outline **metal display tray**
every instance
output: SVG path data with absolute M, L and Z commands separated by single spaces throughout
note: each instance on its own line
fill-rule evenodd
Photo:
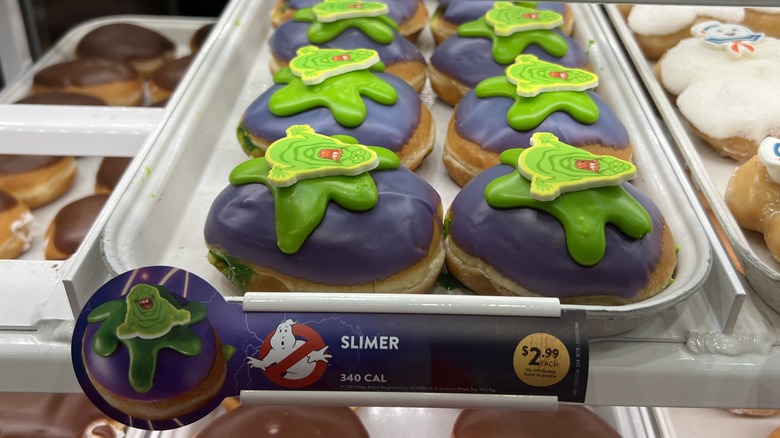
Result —
M 761 234 L 741 228 L 727 207 L 724 196 L 729 179 L 739 165 L 736 161 L 719 155 L 701 139 L 694 134 L 688 123 L 657 79 L 653 71 L 655 63 L 646 59 L 631 31 L 616 6 L 607 4 L 606 10 L 626 50 L 633 61 L 637 71 L 666 124 L 681 156 L 691 173 L 693 179 L 710 206 L 711 210 L 722 227 L 728 240 L 744 269 L 745 276 L 755 291 L 771 307 L 780 313 L 780 263 L 772 257 Z
M 209 54 L 208 71 L 193 78 L 187 93 L 156 138 L 141 166 L 150 172 L 142 182 L 127 188 L 118 201 L 115 211 L 107 221 L 102 240 L 102 249 L 107 266 L 115 274 L 141 266 L 163 264 L 179 267 L 201 276 L 226 295 L 235 294 L 236 290 L 207 260 L 203 232 L 205 217 L 214 198 L 227 184 L 227 176 L 232 168 L 246 159 L 235 137 L 235 127 L 247 106 L 270 85 L 268 38 L 272 30 L 267 23 L 273 1 L 242 2 L 236 9 L 224 36 Z M 616 59 L 612 49 L 602 44 L 608 39 L 596 22 L 588 6 L 572 4 L 577 20 L 575 39 L 587 49 L 594 69 L 600 76 L 599 92 L 622 119 L 630 134 L 639 176 L 632 182 L 651 196 L 665 215 L 679 247 L 676 279 L 663 293 L 639 303 L 620 306 L 562 306 L 586 310 L 590 322 L 591 336 L 619 333 L 634 328 L 653 315 L 684 300 L 699 289 L 710 271 L 713 255 L 700 218 L 690 199 L 680 187 L 686 184 L 679 167 L 667 156 L 663 138 L 647 126 L 641 103 L 641 87 Z M 438 189 L 446 209 L 459 189 L 445 172 L 441 159 L 441 150 L 452 108 L 437 100 L 427 85 L 420 96 L 434 115 L 437 138 L 434 153 L 428 157 L 417 173 Z M 433 51 L 432 41 L 427 33 L 419 45 L 426 56 Z

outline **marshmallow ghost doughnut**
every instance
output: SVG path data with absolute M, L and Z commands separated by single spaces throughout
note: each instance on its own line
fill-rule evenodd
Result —
M 676 97 L 677 107 L 688 122 L 694 133 L 714 148 L 719 155 L 730 157 L 741 162 L 754 155 L 763 138 L 780 133 L 780 77 L 775 73 L 780 67 L 780 40 L 757 34 L 740 25 L 726 25 L 716 22 L 707 22 L 696 25 L 691 32 L 694 37 L 682 41 L 663 56 L 656 66 L 656 73 L 663 87 Z
M 751 158 L 736 170 L 729 181 L 725 194 L 725 199 L 729 209 L 739 225 L 747 229 L 762 233 L 772 256 L 780 263 L 780 139 L 773 137 L 767 137 L 760 145 L 757 155 Z

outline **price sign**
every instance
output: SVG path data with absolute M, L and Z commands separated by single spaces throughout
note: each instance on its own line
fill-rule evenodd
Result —
M 171 267 L 145 267 L 120 275 L 103 286 L 87 303 L 74 328 L 72 355 L 75 372 L 85 393 L 99 408 L 120 422 L 143 429 L 170 429 L 194 422 L 211 412 L 223 398 L 248 390 L 361 392 L 404 392 L 425 398 L 429 393 L 556 396 L 561 401 L 583 402 L 587 385 L 588 353 L 585 313 L 565 311 L 558 317 L 495 316 L 485 315 L 294 312 L 244 312 L 241 305 L 227 302 L 216 289 L 191 273 Z

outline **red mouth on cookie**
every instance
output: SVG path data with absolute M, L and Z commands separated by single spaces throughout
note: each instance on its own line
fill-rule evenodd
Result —
M 582 170 L 586 170 L 594 172 L 599 172 L 599 164 L 597 160 L 576 160 L 575 165 L 576 168 Z
M 555 78 L 559 78 L 564 80 L 568 80 L 568 73 L 564 71 L 553 71 L 549 73 L 550 76 Z
M 142 310 L 150 310 L 153 306 L 153 300 L 150 298 L 144 298 L 136 301 L 136 302 Z
M 343 61 L 347 61 L 351 60 L 351 56 L 348 54 L 344 54 L 340 55 L 337 55 L 332 57 L 331 60 L 335 62 Z
M 538 20 L 538 16 L 539 17 L 537 13 L 525 13 L 527 14 L 523 14 L 522 17 L 527 19 Z
M 342 149 L 323 149 L 318 152 L 318 158 L 329 159 L 337 162 L 340 158 L 342 153 Z
M 360 3 L 352 3 L 347 5 L 347 8 L 354 9 L 363 9 L 364 5 Z

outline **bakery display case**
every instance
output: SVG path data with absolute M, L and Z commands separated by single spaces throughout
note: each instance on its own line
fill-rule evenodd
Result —
M 778 345 L 780 318 L 767 295 L 779 291 L 777 263 L 768 259 L 759 239 L 744 234 L 718 199 L 730 172 L 703 153 L 652 74 L 652 66 L 639 51 L 616 6 L 574 2 L 569 5 L 576 19 L 572 38 L 586 50 L 590 64 L 599 77 L 598 93 L 624 122 L 634 149 L 637 176 L 632 182 L 653 198 L 673 229 L 678 259 L 675 280 L 659 295 L 637 303 L 614 306 L 562 304 L 557 301 L 476 297 L 463 287 L 438 284 L 428 295 L 399 297 L 380 295 L 372 305 L 362 295 L 345 293 L 326 299 L 314 294 L 248 292 L 245 296 L 208 261 L 203 238 L 204 222 L 213 199 L 226 187 L 231 169 L 247 159 L 236 138 L 235 127 L 249 104 L 274 84 L 268 66 L 271 56 L 267 42 L 274 29 L 267 24 L 274 2 L 230 1 L 165 108 L 63 107 L 10 104 L 28 92 L 35 71 L 70 56 L 78 39 L 92 28 L 111 21 L 129 21 L 156 29 L 176 40 L 178 54 L 186 54 L 190 35 L 210 20 L 143 16 L 122 16 L 88 22 L 66 35 L 54 48 L 0 92 L 0 152 L 13 153 L 23 141 L 29 154 L 79 155 L 81 176 L 75 190 L 89 192 L 101 156 L 135 156 L 76 253 L 65 261 L 44 261 L 35 245 L 23 258 L 0 263 L 4 287 L 0 297 L 0 390 L 6 392 L 82 392 L 71 362 L 71 341 L 76 319 L 94 292 L 115 276 L 146 266 L 175 266 L 205 279 L 230 303 L 248 312 L 313 313 L 449 313 L 486 316 L 580 313 L 587 324 L 589 357 L 584 402 L 624 437 L 689 436 L 688 417 L 704 418 L 719 430 L 742 430 L 763 437 L 780 424 L 776 418 L 747 419 L 728 413 L 725 408 L 780 409 L 780 351 Z M 527 400 L 493 394 L 321 391 L 247 391 L 241 395 L 243 402 L 265 404 L 278 399 L 294 405 L 370 406 L 355 411 L 374 437 L 389 433 L 388 424 L 414 429 L 403 432 L 413 436 L 447 436 L 462 408 L 523 406 L 549 409 L 559 403 L 556 397 Z M 416 172 L 439 192 L 445 211 L 460 189 L 448 176 L 441 157 L 452 107 L 439 101 L 428 83 L 419 96 L 433 116 L 436 139 L 433 150 Z M 191 425 L 151 436 L 189 436 L 225 409 L 221 407 L 206 418 Z M 415 46 L 428 58 L 435 48 L 431 35 L 423 31 Z M 435 11 L 436 2 L 424 2 L 428 11 Z M 50 219 L 58 209 L 53 205 L 45 217 Z M 728 253 L 736 250 L 739 268 Z M 700 190 L 708 204 L 706 208 L 698 196 Z M 717 232 L 724 227 L 725 241 Z

